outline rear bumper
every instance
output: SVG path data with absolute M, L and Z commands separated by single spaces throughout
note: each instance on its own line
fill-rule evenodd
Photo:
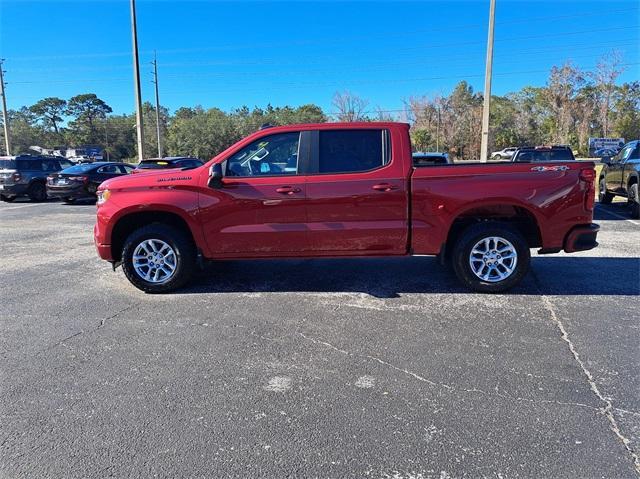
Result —
M 0 194 L 7 196 L 16 196 L 27 195 L 28 185 L 22 184 L 16 183 L 18 184 L 9 184 L 11 185 L 4 184 L 0 185 Z
M 594 223 L 587 225 L 575 226 L 567 235 L 564 242 L 564 251 L 568 253 L 593 249 L 598 246 L 596 239 L 600 229 L 599 225 Z
M 70 198 L 77 199 L 75 198 L 95 197 L 95 195 L 90 194 L 83 185 L 62 187 L 52 186 L 47 185 L 47 196 L 54 198 Z

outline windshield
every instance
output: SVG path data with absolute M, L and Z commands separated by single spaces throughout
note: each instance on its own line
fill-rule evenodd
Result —
M 72 174 L 85 173 L 92 169 L 96 167 L 96 165 L 92 164 L 78 164 L 80 165 L 75 165 L 70 167 L 63 170 L 62 169 L 62 173 L 68 173 Z
M 14 159 L 0 159 L 0 169 L 15 169 L 16 167 L 16 163 Z
M 555 161 L 572 161 L 574 158 L 570 150 L 566 149 L 560 149 L 556 150 L 526 150 L 518 153 L 515 161 L 520 162 Z
M 144 160 L 138 164 L 137 168 L 143 169 L 164 168 L 170 168 L 173 166 L 171 162 L 166 160 Z

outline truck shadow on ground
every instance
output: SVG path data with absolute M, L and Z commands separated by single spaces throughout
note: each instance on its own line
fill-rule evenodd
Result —
M 284 292 L 365 293 L 378 298 L 394 298 L 406 293 L 446 294 L 470 292 L 460 284 L 449 267 L 442 266 L 435 257 L 409 257 L 404 258 L 325 259 L 303 260 L 265 260 L 223 261 L 210 263 L 191 286 L 180 291 L 187 294 L 210 293 Z M 640 294 L 640 258 L 567 257 L 563 256 L 541 257 L 533 256 L 531 270 L 522 283 L 507 293 L 515 295 L 635 295 Z

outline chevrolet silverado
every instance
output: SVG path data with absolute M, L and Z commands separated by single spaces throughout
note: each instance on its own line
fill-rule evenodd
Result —
M 531 248 L 539 248 L 538 253 L 572 252 L 594 248 L 599 227 L 592 223 L 595 192 L 594 163 L 558 160 L 542 163 L 464 163 L 423 166 L 413 163 L 408 124 L 388 122 L 371 123 L 335 123 L 296 125 L 263 129 L 240 141 L 200 167 L 154 171 L 107 180 L 99 188 L 94 239 L 99 256 L 116 266 L 121 265 L 131 284 L 148 293 L 168 292 L 186 284 L 203 260 L 299 257 L 350 257 L 436 255 L 444 262 L 450 262 L 459 280 L 474 291 L 493 293 L 504 291 L 519 283 L 528 271 Z

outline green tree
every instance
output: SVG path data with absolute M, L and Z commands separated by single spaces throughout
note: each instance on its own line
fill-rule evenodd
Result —
M 626 83 L 616 89 L 613 118 L 613 130 L 615 135 L 626 139 L 627 141 L 640 138 L 640 81 L 635 81 L 630 83 Z
M 77 95 L 71 98 L 68 103 L 66 113 L 75 118 L 69 125 L 74 143 L 99 143 L 101 135 L 97 132 L 96 125 L 97 121 L 105 118 L 108 114 L 112 112 L 112 108 L 94 94 L 90 93 Z
M 22 153 L 34 153 L 30 149 L 31 146 L 45 146 L 53 140 L 52 133 L 47 130 L 37 123 L 37 118 L 33 112 L 27 107 L 22 107 L 20 110 L 8 110 L 8 117 L 10 128 L 11 147 L 12 149 L 11 154 L 15 155 Z M 0 133 L 1 143 L 0 148 L 4 149 L 4 138 L 3 129 L 0 129 Z
M 48 97 L 40 100 L 29 108 L 32 113 L 36 115 L 38 119 L 42 121 L 45 126 L 53 129 L 56 134 L 60 134 L 59 125 L 63 120 L 63 116 L 66 110 L 67 104 L 65 100 L 55 97 Z
M 423 151 L 436 150 L 432 146 L 433 140 L 431 132 L 426 129 L 413 129 L 411 132 L 411 137 L 413 145 L 416 151 Z

